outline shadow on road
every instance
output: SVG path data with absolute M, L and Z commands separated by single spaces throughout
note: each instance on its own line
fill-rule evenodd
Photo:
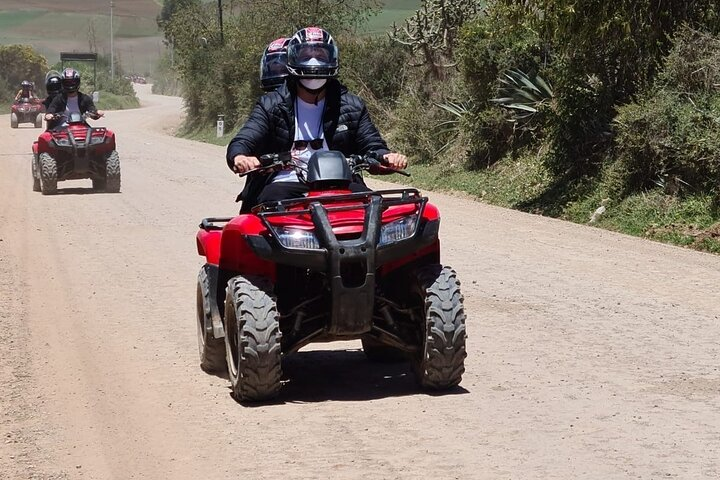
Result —
M 95 190 L 91 187 L 70 187 L 66 188 L 58 188 L 57 195 L 77 195 L 100 194 L 107 194 L 107 192 L 100 190 Z
M 279 398 L 268 403 L 272 404 L 335 401 L 358 401 L 423 394 L 440 395 L 448 395 L 469 393 L 465 388 L 458 387 L 438 393 L 428 392 L 420 388 L 417 384 L 409 362 L 395 363 L 378 363 L 368 361 L 362 350 L 339 350 L 335 351 L 318 351 L 300 352 L 289 356 L 283 360 L 283 385 Z M 268 402 L 256 404 L 252 403 L 243 404 L 247 406 L 267 406 Z

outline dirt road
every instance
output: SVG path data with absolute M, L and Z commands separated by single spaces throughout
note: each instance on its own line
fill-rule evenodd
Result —
M 195 251 L 196 224 L 204 216 L 234 214 L 240 183 L 224 165 L 224 149 L 171 137 L 166 131 L 183 113 L 178 99 L 152 96 L 143 88 L 143 109 L 108 113 L 104 123 L 117 132 L 122 165 L 122 194 L 92 194 L 89 181 L 61 182 L 59 196 L 45 196 L 31 191 L 29 146 L 39 132 L 28 127 L 10 130 L 8 115 L 0 116 L 0 476 L 4 479 L 375 479 L 497 479 L 720 478 L 720 258 L 430 192 L 444 216 L 441 231 L 445 262 L 455 267 L 462 282 L 468 317 L 468 355 L 462 388 L 445 395 L 432 396 L 417 390 L 408 366 L 368 364 L 357 343 L 321 345 L 288 358 L 285 369 L 288 380 L 278 404 L 246 408 L 232 400 L 227 381 L 199 370 L 195 328 L 195 280 L 201 261 Z

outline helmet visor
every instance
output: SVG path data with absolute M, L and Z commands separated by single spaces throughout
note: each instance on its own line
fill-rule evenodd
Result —
M 331 44 L 316 42 L 308 43 L 293 44 L 288 47 L 288 62 L 292 67 L 301 68 L 310 72 L 315 67 L 323 69 L 334 68 L 338 68 L 338 54 L 337 47 Z
M 80 80 L 76 78 L 67 79 L 69 78 L 63 78 L 62 81 L 62 86 L 63 90 L 71 92 L 75 91 L 79 88 Z
M 266 79 L 288 76 L 287 65 L 287 55 L 284 51 L 272 54 L 267 54 L 263 59 L 261 67 L 261 79 Z

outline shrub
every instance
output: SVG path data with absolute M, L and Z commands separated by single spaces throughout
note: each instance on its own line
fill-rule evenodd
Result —
M 367 37 L 343 36 L 337 39 L 340 49 L 341 79 L 352 91 L 364 96 L 368 94 L 391 106 L 395 102 L 401 91 L 404 78 L 406 65 L 409 59 L 409 53 L 407 49 L 386 37 Z
M 720 175 L 720 94 L 690 95 L 664 90 L 644 96 L 639 102 L 622 107 L 615 122 L 616 140 L 616 151 L 619 161 L 623 163 L 627 172 L 626 193 L 654 186 L 662 186 L 667 193 L 678 194 L 687 191 L 704 191 L 719 195 Z

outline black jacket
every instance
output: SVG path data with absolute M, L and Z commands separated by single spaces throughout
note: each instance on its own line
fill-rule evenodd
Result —
M 295 109 L 296 87 L 292 82 L 286 82 L 275 91 L 261 97 L 243 126 L 228 145 L 226 157 L 228 166 L 233 169 L 235 155 L 259 156 L 264 154 L 286 152 L 290 150 L 295 137 Z M 347 88 L 336 80 L 329 80 L 326 91 L 323 119 L 324 136 L 330 150 L 338 150 L 347 156 L 353 154 L 364 154 L 373 150 L 382 154 L 389 153 L 388 147 L 370 117 L 364 102 L 361 98 L 348 92 Z M 243 201 L 241 212 L 247 212 L 255 205 L 257 197 L 271 176 L 254 173 L 249 175 L 240 197 Z
M 67 93 L 62 93 L 55 96 L 51 101 L 49 107 L 47 107 L 47 113 L 57 113 L 62 114 L 65 112 L 67 104 Z M 81 115 L 87 112 L 96 112 L 97 110 L 91 96 L 78 92 L 78 103 Z

